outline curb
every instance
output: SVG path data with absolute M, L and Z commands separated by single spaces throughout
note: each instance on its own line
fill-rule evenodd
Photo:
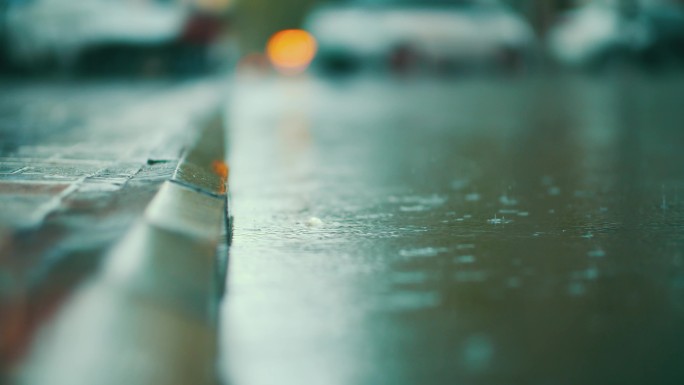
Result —
M 224 126 L 222 116 L 218 113 L 214 113 L 200 124 L 203 129 L 181 159 L 171 179 L 165 182 L 147 207 L 140 222 L 126 234 L 120 243 L 114 247 L 102 272 L 103 277 L 108 283 L 140 291 L 145 295 L 152 295 L 156 301 L 163 302 L 211 321 L 214 317 L 211 301 L 216 291 L 215 275 L 217 267 L 216 250 L 222 237 L 227 216 L 227 199 L 226 188 L 228 169 L 224 162 L 225 154 Z
M 228 214 L 226 186 L 229 168 L 225 163 L 225 138 L 223 117 L 220 112 L 215 112 L 202 122 L 199 133 L 182 157 L 171 179 L 165 182 L 147 207 L 139 220 L 109 252 L 99 273 L 73 296 L 53 322 L 38 337 L 35 351 L 19 373 L 18 383 L 29 384 L 110 385 L 129 384 L 214 384 L 218 382 L 215 368 L 217 331 L 216 310 L 222 285 L 220 281 L 225 264 L 216 255 L 221 242 L 227 242 Z

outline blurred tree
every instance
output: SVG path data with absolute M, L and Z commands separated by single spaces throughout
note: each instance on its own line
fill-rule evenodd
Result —
M 312 5 L 322 2 L 315 0 L 286 0 L 282 1 L 262 0 L 242 0 L 236 3 L 236 12 L 237 18 L 236 23 L 240 36 L 241 44 L 243 51 L 248 52 L 257 50 L 259 51 L 263 50 L 268 39 L 271 35 L 280 30 L 300 27 L 304 17 Z
M 543 37 L 556 18 L 557 13 L 575 6 L 578 1 L 574 0 L 504 0 L 511 6 L 526 16 L 534 28 L 538 35 Z

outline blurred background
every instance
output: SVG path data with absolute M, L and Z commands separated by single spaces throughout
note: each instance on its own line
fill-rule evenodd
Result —
M 595 71 L 605 70 L 622 61 L 630 61 L 649 69 L 663 69 L 681 66 L 684 17 L 681 0 L 565 0 L 553 1 L 531 0 L 379 0 L 333 1 L 293 0 L 274 3 L 263 0 L 144 0 L 75 2 L 66 0 L 3 0 L 0 6 L 0 36 L 3 70 L 16 73 L 58 71 L 75 73 L 122 72 L 152 75 L 161 73 L 180 74 L 230 68 L 241 58 L 249 65 L 264 64 L 263 56 L 268 39 L 280 30 L 302 28 L 312 34 L 319 48 L 315 57 L 317 71 L 340 73 L 371 69 L 445 74 L 461 72 L 499 72 L 518 73 L 558 66 Z
M 0 382 L 17 374 L 27 384 L 93 384 L 79 377 L 88 362 L 95 362 L 88 374 L 111 373 L 111 384 L 134 383 L 138 371 L 166 375 L 183 385 L 218 376 L 222 383 L 255 385 L 290 384 L 682 384 L 684 348 L 684 136 L 684 0 L 0 0 Z M 123 304 L 111 305 L 107 295 L 69 307 L 62 306 L 97 272 L 109 249 L 131 228 L 163 180 L 170 178 L 193 126 L 189 117 L 209 108 L 225 114 L 229 167 L 217 162 L 230 177 L 232 240 L 216 252 L 229 259 L 226 276 L 217 274 L 222 292 L 184 297 L 175 280 L 197 283 L 182 265 L 172 266 L 168 288 L 140 273 L 143 289 L 173 297 L 169 304 L 125 286 Z M 93 339 L 79 338 L 82 321 L 94 320 Z M 38 338 L 60 318 L 56 339 Z M 72 197 L 88 177 L 97 181 Z
M 2 50 L 2 70 L 17 74 L 58 73 L 71 74 L 185 75 L 204 72 L 218 66 L 224 69 L 234 51 L 231 2 L 226 0 L 91 1 L 79 2 L 64 0 L 3 0 L 0 6 L 0 35 Z
M 301 28 L 312 34 L 318 47 L 315 57 L 316 69 L 325 72 L 348 73 L 367 69 L 444 74 L 471 72 L 499 72 L 518 73 L 556 66 L 597 71 L 608 69 L 618 62 L 627 60 L 647 68 L 660 70 L 681 65 L 684 16 L 680 0 L 425 0 L 382 0 L 334 1 L 294 0 L 281 2 L 224 0 L 107 0 L 79 2 L 64 0 L 3 0 L 0 6 L 0 35 L 3 71 L 17 73 L 56 71 L 75 73 L 133 72 L 139 74 L 181 74 L 231 68 L 241 57 L 247 65 L 264 64 L 266 43 L 277 31 Z

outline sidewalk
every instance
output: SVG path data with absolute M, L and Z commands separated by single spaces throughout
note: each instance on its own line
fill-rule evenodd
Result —
M 225 238 L 227 166 L 223 163 L 225 144 L 221 114 L 216 109 L 220 102 L 220 88 L 204 83 L 176 85 L 158 84 L 140 86 L 126 85 L 10 85 L 11 100 L 0 100 L 0 133 L 3 139 L 0 151 L 0 358 L 3 380 L 29 384 L 104 384 L 103 372 L 111 383 L 202 383 L 212 382 L 214 377 L 212 360 L 215 328 L 212 310 L 221 288 L 216 248 Z

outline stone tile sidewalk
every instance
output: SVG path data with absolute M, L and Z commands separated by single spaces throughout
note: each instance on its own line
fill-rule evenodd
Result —
M 187 362 L 189 340 L 197 347 L 197 356 L 211 357 L 215 330 L 211 310 L 220 290 L 216 249 L 225 236 L 227 166 L 223 163 L 225 143 L 221 115 L 215 111 L 220 101 L 219 87 L 205 83 L 173 85 L 159 84 L 127 90 L 125 85 L 15 85 L 10 88 L 11 100 L 0 100 L 0 298 L 0 378 L 3 383 L 104 384 L 103 372 L 112 383 L 158 383 L 153 377 L 161 374 L 157 367 L 164 366 L 168 377 L 188 380 L 180 383 L 205 383 L 213 381 L 213 368 Z M 116 363 L 115 357 L 123 358 L 124 349 L 146 354 L 145 363 L 136 371 L 134 363 L 143 361 L 130 357 Z

